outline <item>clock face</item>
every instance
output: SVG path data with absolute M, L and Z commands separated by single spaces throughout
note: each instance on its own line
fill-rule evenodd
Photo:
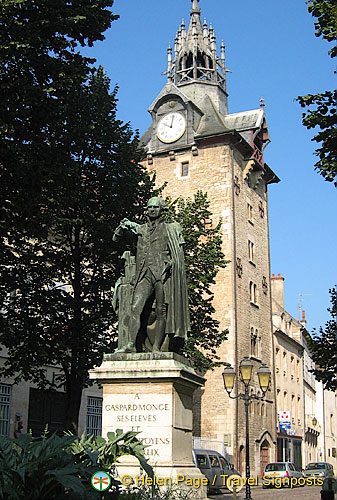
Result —
M 159 120 L 157 127 L 157 135 L 160 140 L 165 143 L 169 143 L 174 142 L 182 136 L 185 131 L 186 127 L 186 122 L 185 118 L 181 113 L 177 112 L 171 112 L 166 115 Z

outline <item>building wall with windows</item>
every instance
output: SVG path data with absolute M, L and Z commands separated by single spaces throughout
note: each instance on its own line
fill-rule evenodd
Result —
M 294 443 L 296 447 L 300 444 L 294 441 L 301 439 L 302 467 L 313 461 L 323 461 L 321 440 L 323 432 L 323 397 L 317 398 L 317 391 L 318 383 L 311 371 L 315 366 L 310 354 L 306 338 L 307 333 L 306 328 L 305 312 L 303 310 L 301 321 L 297 320 L 284 309 L 284 277 L 272 275 L 271 281 L 272 287 L 272 302 L 274 335 L 276 339 L 275 346 L 275 368 L 276 372 L 277 408 L 278 414 L 286 408 L 290 411 L 291 419 L 290 429 L 285 432 L 281 430 L 278 422 L 278 459 L 289 457 L 294 461 L 295 456 L 298 460 L 299 449 L 294 450 Z M 331 443 L 331 451 L 333 447 Z
M 332 391 L 324 390 L 321 381 L 316 383 L 317 391 L 316 397 L 317 405 L 317 417 L 322 424 L 322 431 L 318 439 L 319 461 L 325 461 L 329 463 L 334 467 L 335 476 L 337 472 L 337 397 L 337 393 Z
M 258 394 L 259 388 L 256 372 L 263 361 L 273 370 L 273 359 L 269 273 L 268 220 L 266 184 L 262 179 L 256 190 L 250 187 L 244 172 L 245 164 L 244 157 L 221 138 L 198 142 L 198 155 L 194 156 L 192 151 L 177 151 L 173 162 L 168 154 L 153 156 L 153 162 L 148 168 L 156 171 L 158 185 L 167 182 L 164 195 L 192 197 L 201 187 L 208 195 L 215 226 L 221 218 L 222 225 L 223 251 L 230 262 L 224 270 L 220 270 L 216 278 L 214 304 L 216 317 L 220 322 L 220 329 L 229 329 L 228 339 L 217 352 L 221 360 L 230 363 L 237 369 L 239 361 L 245 356 L 250 356 L 254 363 L 254 378 L 251 389 Z M 221 373 L 221 367 L 207 373 L 206 387 L 197 392 L 194 433 L 202 437 L 224 441 L 238 466 L 244 472 L 245 443 L 244 406 L 241 400 L 238 405 L 225 394 Z M 252 447 L 251 451 L 252 471 L 260 475 L 261 449 L 266 450 L 270 461 L 275 459 L 275 432 L 274 387 L 264 403 L 252 402 L 250 428 Z M 182 165 L 189 162 L 188 176 L 181 176 Z M 201 394 L 201 403 L 197 399 Z
M 318 402 L 316 399 L 316 392 L 317 382 L 311 370 L 315 369 L 315 364 L 311 358 L 305 335 L 302 335 L 302 343 L 304 347 L 303 366 L 303 381 L 304 403 L 305 427 L 305 465 L 313 461 L 321 461 L 318 444 L 318 440 L 322 430 L 322 420 L 318 419 Z
M 272 301 L 272 309 L 275 357 L 276 403 L 278 418 L 277 422 L 278 448 L 277 460 L 282 461 L 293 461 L 298 468 L 302 468 L 303 463 L 304 437 L 303 428 L 304 424 L 303 403 L 303 346 L 299 340 L 302 325 L 286 312 L 284 308 L 284 277 L 272 275 L 271 279 Z M 283 419 L 285 411 L 289 414 L 289 422 Z
M 216 52 L 213 27 L 202 26 L 199 4 L 194 0 L 188 30 L 183 24 L 180 28 L 181 38 L 175 45 L 175 55 L 168 60 L 168 81 L 149 108 L 153 122 L 141 138 L 147 153 L 143 164 L 151 171 L 155 171 L 158 185 L 166 184 L 163 196 L 191 198 L 200 190 L 208 194 L 213 227 L 221 221 L 222 250 L 230 263 L 218 272 L 213 290 L 215 314 L 220 323 L 220 329 L 228 329 L 228 338 L 217 351 L 220 360 L 231 364 L 238 374 L 240 360 L 247 355 L 253 360 L 254 365 L 251 389 L 255 394 L 259 394 L 257 371 L 263 362 L 273 371 L 273 340 L 271 318 L 269 239 L 268 222 L 268 185 L 279 180 L 264 161 L 264 148 L 270 142 L 263 101 L 258 109 L 228 114 L 224 49 L 222 44 L 223 61 L 220 75 L 216 58 L 210 71 L 209 54 Z M 244 473 L 246 442 L 244 404 L 242 400 L 232 401 L 225 392 L 220 367 L 206 373 L 206 386 L 195 393 L 194 435 L 200 437 L 224 442 L 238 468 Z M 264 403 L 253 401 L 250 407 L 250 450 L 252 474 L 261 474 L 261 463 L 275 459 L 276 434 L 275 425 L 274 389 L 273 385 Z M 178 137 L 161 140 L 159 130 L 160 124 L 175 113 L 180 114 L 186 120 L 186 127 Z M 168 136 L 174 121 L 168 121 Z M 238 381 L 234 394 L 242 390 Z M 200 58 L 193 56 L 198 51 Z M 205 68 L 199 69 L 204 62 Z
M 16 384 L 13 378 L 1 378 L 0 383 L 0 434 L 14 437 L 21 433 L 25 433 L 31 430 L 35 436 L 39 436 L 45 429 L 47 424 L 50 432 L 58 432 L 62 433 L 65 427 L 65 402 L 66 395 L 63 386 L 54 391 L 40 389 L 32 382 L 22 381 Z M 102 391 L 98 386 L 94 385 L 83 390 L 79 419 L 79 434 L 86 432 L 101 433 Z M 55 376 L 61 373 L 61 369 L 57 367 L 45 366 L 48 380 L 52 381 Z M 0 357 L 0 367 L 4 364 L 7 354 L 3 347 Z

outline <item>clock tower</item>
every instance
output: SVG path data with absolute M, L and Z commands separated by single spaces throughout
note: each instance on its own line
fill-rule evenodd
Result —
M 168 183 L 164 193 L 173 197 L 192 197 L 200 189 L 208 194 L 214 225 L 222 221 L 223 250 L 230 264 L 218 272 L 214 289 L 214 305 L 221 329 L 228 329 L 228 338 L 217 351 L 221 360 L 231 364 L 238 374 L 239 362 L 247 355 L 254 363 L 251 390 L 258 395 L 259 389 L 256 373 L 263 362 L 273 371 L 273 344 L 271 315 L 269 236 L 268 227 L 268 185 L 280 181 L 265 161 L 264 150 L 270 141 L 263 100 L 257 109 L 236 113 L 229 113 L 226 79 L 225 48 L 223 41 L 218 55 L 214 28 L 205 20 L 202 24 L 198 0 L 192 0 L 188 29 L 182 20 L 176 35 L 173 48 L 168 46 L 167 83 L 148 109 L 153 122 L 141 139 L 146 149 L 145 164 L 150 171 L 156 171 L 157 184 Z M 244 403 L 240 400 L 232 401 L 225 392 L 222 379 L 222 367 L 206 373 L 206 386 L 195 398 L 194 434 L 205 447 L 228 453 L 240 471 L 244 473 L 245 447 Z M 275 388 L 273 383 L 264 402 L 253 401 L 250 406 L 250 450 L 252 475 L 260 475 L 264 463 L 275 459 L 276 437 Z M 237 385 L 237 393 L 242 389 Z

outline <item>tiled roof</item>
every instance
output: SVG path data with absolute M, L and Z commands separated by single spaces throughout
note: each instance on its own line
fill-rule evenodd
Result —
M 256 129 L 260 127 L 264 117 L 264 113 L 262 109 L 258 109 L 225 115 L 220 115 L 216 110 L 213 104 L 207 95 L 202 102 L 198 103 L 198 106 L 204 114 L 202 118 L 196 134 L 197 137 L 212 135 L 234 131 L 242 132 L 241 131 Z

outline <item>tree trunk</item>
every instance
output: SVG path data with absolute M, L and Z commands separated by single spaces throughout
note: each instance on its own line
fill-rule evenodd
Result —
M 66 425 L 66 429 L 70 431 L 77 436 L 78 432 L 78 424 L 81 401 L 83 386 L 76 377 L 70 375 L 66 380 L 67 407 L 66 408 L 66 419 L 65 423 Z
M 80 230 L 80 225 L 74 225 L 74 244 L 73 255 L 74 275 L 72 284 L 74 295 L 74 302 L 72 327 L 70 330 L 70 341 L 72 345 L 72 357 L 70 371 L 66 379 L 67 404 L 66 413 L 66 428 L 74 434 L 78 434 L 78 422 L 83 386 L 83 381 L 82 377 L 78 378 L 78 369 L 81 365 L 79 358 L 78 349 L 80 344 L 82 323 L 81 304 L 81 281 L 82 277 L 81 272 Z

